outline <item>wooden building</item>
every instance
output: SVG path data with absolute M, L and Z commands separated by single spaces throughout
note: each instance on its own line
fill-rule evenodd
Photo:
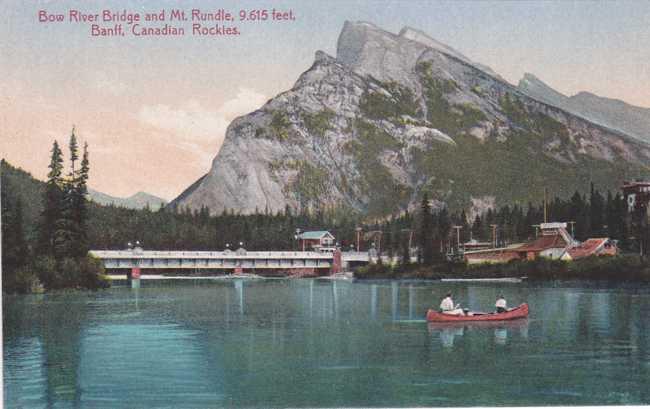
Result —
M 326 251 L 335 247 L 335 238 L 332 234 L 327 231 L 308 231 L 300 233 L 297 237 L 299 241 L 299 246 L 302 251 L 309 251 L 313 250 L 318 251 Z

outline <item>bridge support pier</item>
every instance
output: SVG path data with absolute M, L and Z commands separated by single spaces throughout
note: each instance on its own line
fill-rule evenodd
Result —
M 140 288 L 140 268 L 138 267 L 132 267 L 130 275 L 129 280 L 132 289 L 136 289 Z
M 333 255 L 332 263 L 331 268 L 331 274 L 337 274 L 341 272 L 342 272 L 342 263 L 343 265 L 341 250 L 337 248 L 334 252 Z

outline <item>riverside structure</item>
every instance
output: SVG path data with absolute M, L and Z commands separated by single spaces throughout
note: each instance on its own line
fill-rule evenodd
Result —
M 242 248 L 236 250 L 214 251 L 154 251 L 135 248 L 127 250 L 91 250 L 89 254 L 101 260 L 107 270 L 119 272 L 124 271 L 133 276 L 139 276 L 142 270 L 158 271 L 163 270 L 188 270 L 192 272 L 223 273 L 253 273 L 263 275 L 305 275 L 314 276 L 335 274 L 349 268 L 355 264 L 366 264 L 372 260 L 372 255 L 367 252 L 342 252 L 337 249 L 332 252 L 310 251 L 248 251 Z

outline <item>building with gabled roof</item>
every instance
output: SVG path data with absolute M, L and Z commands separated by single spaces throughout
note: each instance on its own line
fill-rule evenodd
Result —
M 326 248 L 332 248 L 335 244 L 335 237 L 328 231 L 306 231 L 298 234 L 297 238 L 299 241 L 300 248 L 304 251 L 309 250 L 320 250 Z
M 564 260 L 569 261 L 591 256 L 611 256 L 619 254 L 616 242 L 608 238 L 591 238 L 581 243 L 574 239 L 566 230 L 566 223 L 541 223 L 540 228 L 540 235 L 534 240 L 524 244 L 507 247 L 464 252 L 464 259 L 468 264 L 489 263 L 504 263 L 514 260 L 534 260 L 539 257 Z
M 553 223 L 542 223 L 540 226 L 541 234 L 533 241 L 520 246 L 515 249 L 518 253 L 520 259 L 533 260 L 539 256 L 554 259 L 559 259 L 565 254 L 566 250 L 579 244 L 566 230 L 567 223 L 561 223 L 555 222 Z

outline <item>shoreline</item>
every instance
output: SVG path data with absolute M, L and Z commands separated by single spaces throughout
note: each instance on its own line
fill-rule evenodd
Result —
M 358 269 L 355 273 L 355 279 L 427 279 L 444 281 L 485 280 L 515 281 L 524 277 L 530 281 L 568 280 L 623 281 L 650 282 L 650 263 L 636 255 L 625 255 L 612 257 L 599 257 L 595 256 L 575 261 L 564 261 L 541 258 L 531 261 L 513 261 L 501 264 L 489 264 L 469 265 L 462 263 L 456 263 L 444 262 L 428 266 L 418 264 L 400 265 L 393 266 L 379 264 L 369 265 Z

